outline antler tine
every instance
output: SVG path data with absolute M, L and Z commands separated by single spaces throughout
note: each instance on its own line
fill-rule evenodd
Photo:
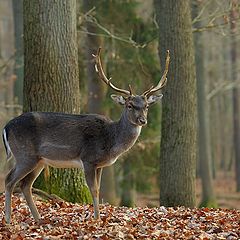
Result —
M 163 75 L 158 83 L 156 87 L 153 87 L 153 86 L 149 89 L 145 91 L 142 95 L 147 97 L 147 96 L 151 95 L 155 92 L 160 90 L 161 89 L 165 86 L 167 82 L 167 77 L 165 76 L 167 76 L 170 60 L 170 52 L 171 51 L 167 50 L 167 55 L 166 59 L 165 68 Z
M 143 96 L 147 96 L 154 87 L 155 86 L 152 86 L 141 95 Z
M 132 95 L 132 92 L 127 90 L 121 89 L 113 85 L 110 80 L 112 79 L 110 78 L 108 79 L 105 74 L 102 66 L 100 55 L 101 51 L 101 47 L 99 47 L 96 55 L 92 54 L 95 59 L 96 63 L 95 65 L 95 69 L 99 76 L 101 80 L 109 86 L 114 90 L 123 94 L 128 95 Z
M 133 95 L 133 92 L 132 87 L 129 83 L 129 89 L 130 95 Z

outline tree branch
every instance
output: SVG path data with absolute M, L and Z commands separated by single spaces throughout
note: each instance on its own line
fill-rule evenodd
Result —
M 90 35 L 110 38 L 130 44 L 135 47 L 138 48 L 145 48 L 147 45 L 147 43 L 140 44 L 133 40 L 132 38 L 132 34 L 128 37 L 126 38 L 118 36 L 114 34 L 109 30 L 99 23 L 97 19 L 90 14 L 96 9 L 94 8 L 93 8 L 86 13 L 82 15 L 80 15 L 79 19 L 80 27 L 81 29 L 77 31 L 79 32 Z M 83 27 L 83 23 L 86 22 L 91 23 L 93 24 L 105 34 L 92 32 L 87 31 L 85 27 Z

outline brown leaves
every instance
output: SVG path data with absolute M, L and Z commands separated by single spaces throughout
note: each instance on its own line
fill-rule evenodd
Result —
M 182 207 L 174 208 L 167 208 L 163 207 L 155 208 L 137 208 L 115 207 L 108 205 L 101 205 L 100 209 L 101 213 L 101 220 L 93 220 L 93 207 L 90 205 L 81 205 L 58 201 L 44 202 L 35 198 L 36 203 L 42 218 L 41 224 L 36 224 L 33 219 L 22 196 L 20 195 L 14 195 L 13 200 L 13 205 L 12 224 L 6 226 L 4 218 L 4 195 L 0 196 L 0 239 L 15 239 L 19 240 L 26 239 L 98 239 L 106 240 L 111 239 L 127 239 L 131 240 L 136 239 L 199 239 L 203 240 L 210 239 L 227 239 L 231 240 L 240 238 L 240 211 L 236 210 L 201 208 L 203 209 L 191 209 Z

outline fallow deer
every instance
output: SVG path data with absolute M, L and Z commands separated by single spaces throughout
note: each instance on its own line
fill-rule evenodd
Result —
M 101 48 L 99 48 L 96 55 L 92 55 L 95 59 L 95 68 L 101 80 L 115 91 L 121 93 L 121 95 L 111 95 L 113 101 L 123 106 L 123 110 L 119 121 L 112 121 L 104 116 L 96 114 L 82 114 L 78 115 L 50 112 L 31 112 L 25 113 L 11 120 L 3 129 L 3 139 L 5 146 L 8 160 L 12 154 L 16 161 L 15 165 L 8 174 L 5 181 L 5 218 L 7 223 L 11 223 L 11 198 L 14 187 L 18 182 L 33 216 L 37 222 L 41 219 L 32 197 L 31 188 L 35 180 L 46 165 L 59 168 L 81 168 L 84 170 L 86 181 L 91 193 L 93 200 L 94 216 L 97 220 L 100 216 L 99 209 L 99 191 L 102 171 L 103 167 L 111 165 L 116 161 L 119 156 L 130 149 L 139 137 L 142 127 L 147 124 L 147 119 L 148 107 L 162 98 L 162 94 L 154 94 L 164 87 L 167 81 L 167 74 L 170 60 L 169 51 L 167 51 L 166 64 L 163 75 L 156 87 L 152 87 L 140 95 L 134 95 L 130 86 L 128 91 L 117 87 L 106 77 L 101 63 L 100 54 Z

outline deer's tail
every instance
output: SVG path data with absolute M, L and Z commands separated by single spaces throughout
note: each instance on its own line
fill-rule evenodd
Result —
M 12 153 L 8 140 L 8 136 L 6 128 L 4 128 L 3 131 L 2 135 L 3 139 L 3 142 L 5 147 L 7 158 L 8 161 L 11 157 L 12 155 Z

